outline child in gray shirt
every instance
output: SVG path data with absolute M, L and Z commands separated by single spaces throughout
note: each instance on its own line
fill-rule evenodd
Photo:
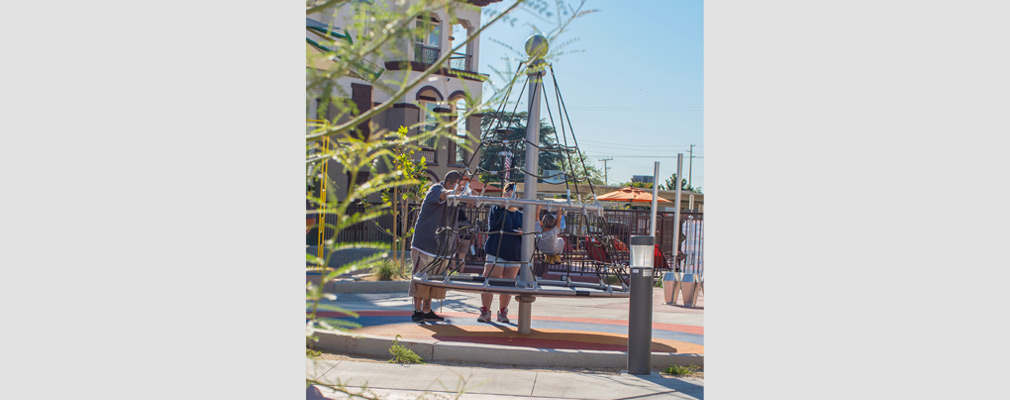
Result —
M 547 263 L 561 263 L 560 255 L 563 251 L 565 246 L 565 240 L 560 236 L 561 234 L 558 222 L 559 218 L 549 213 L 541 220 L 542 235 L 538 243 L 538 249 L 547 256 Z M 563 209 L 559 207 L 557 215 L 563 215 Z

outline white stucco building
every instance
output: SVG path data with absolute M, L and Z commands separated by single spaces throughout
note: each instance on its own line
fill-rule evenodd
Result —
M 431 66 L 433 62 L 477 31 L 481 23 L 481 8 L 498 0 L 473 0 L 469 1 L 449 1 L 455 20 L 450 19 L 450 12 L 444 9 L 418 18 L 413 22 L 424 33 L 397 43 L 391 43 L 381 58 L 371 59 L 371 65 L 363 65 L 358 75 L 335 78 L 339 88 L 333 94 L 344 98 L 349 97 L 361 112 L 389 101 L 400 86 L 385 87 L 383 83 L 411 81 Z M 429 76 L 420 84 L 396 99 L 391 107 L 373 117 L 369 126 L 361 125 L 357 129 L 366 135 L 385 130 L 395 131 L 401 126 L 409 127 L 423 121 L 430 123 L 410 129 L 408 135 L 415 135 L 421 130 L 432 127 L 438 114 L 453 120 L 466 108 L 465 97 L 482 100 L 482 86 L 488 75 L 478 72 L 480 40 L 476 38 L 455 54 L 446 65 Z M 472 146 L 479 141 L 481 115 L 475 114 L 458 123 L 457 140 L 443 138 L 422 143 L 422 149 L 416 157 L 425 156 L 427 177 L 436 181 L 451 169 L 463 171 L 472 154 L 457 145 L 457 141 L 468 141 Z M 337 13 L 328 12 L 307 15 L 307 44 L 309 52 L 318 51 L 324 40 L 323 35 L 331 25 L 334 32 L 356 38 L 368 32 L 355 32 L 354 17 L 363 15 L 357 0 L 343 4 Z M 338 117 L 336 108 L 320 109 L 323 95 L 318 89 L 307 91 L 308 119 L 327 119 L 332 121 Z M 339 185 L 338 196 L 345 196 L 349 178 L 338 165 L 328 166 L 330 176 Z M 326 66 L 310 62 L 307 68 L 321 68 Z M 471 170 L 477 164 L 479 157 L 472 157 Z M 389 1 L 388 8 L 396 8 L 395 2 Z M 367 181 L 367 176 L 359 176 L 359 182 Z M 381 0 L 376 0 L 375 4 L 383 4 Z M 413 3 L 408 0 L 403 7 Z

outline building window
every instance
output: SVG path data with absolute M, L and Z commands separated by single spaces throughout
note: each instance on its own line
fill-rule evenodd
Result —
M 450 58 L 450 68 L 460 70 L 471 71 L 471 57 L 468 51 L 468 46 L 453 54 Z M 469 32 L 463 24 L 457 24 L 452 26 L 451 36 L 449 37 L 450 43 L 450 48 L 454 48 L 466 40 L 469 35 Z
M 467 161 L 467 152 L 464 146 L 467 142 L 468 134 L 466 124 L 466 119 L 463 115 L 467 112 L 467 108 L 465 99 L 460 99 L 453 103 L 456 117 L 455 126 L 456 137 L 454 138 L 455 146 L 451 146 L 455 148 L 455 150 L 451 156 L 454 164 L 465 164 Z
M 438 122 L 434 111 L 438 103 L 422 100 L 420 106 L 422 114 L 423 112 L 422 119 L 423 123 L 419 128 L 419 132 L 429 132 L 433 131 L 437 128 Z M 420 142 L 419 145 L 424 149 L 435 150 L 437 145 L 437 137 L 431 137 Z
M 428 17 L 418 17 L 416 26 L 417 30 L 415 36 L 415 61 L 426 64 L 432 64 L 440 57 L 441 31 L 441 25 L 438 20 Z

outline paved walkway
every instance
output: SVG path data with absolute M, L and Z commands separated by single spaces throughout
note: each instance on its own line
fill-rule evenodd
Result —
M 627 351 L 628 299 L 604 298 L 538 297 L 532 305 L 532 333 L 523 336 L 517 333 L 518 303 L 513 300 L 510 306 L 510 323 L 477 323 L 481 297 L 476 293 L 450 291 L 443 302 L 435 301 L 434 309 L 447 321 L 416 323 L 411 321 L 412 301 L 403 290 L 392 293 L 341 293 L 323 304 L 358 313 L 357 319 L 335 311 L 320 311 L 320 317 L 352 321 L 362 325 L 351 332 L 392 338 L 399 334 L 405 339 L 418 339 L 448 342 L 519 346 L 528 348 Z M 496 357 L 491 354 L 481 367 L 471 367 L 428 364 L 410 365 L 357 361 L 307 360 L 308 376 L 329 384 L 342 383 L 356 393 L 367 387 L 371 393 L 385 399 L 416 399 L 423 393 L 427 399 L 456 398 L 457 393 L 463 392 L 461 399 L 475 400 L 520 398 L 541 399 L 703 399 L 704 383 L 699 379 L 678 379 L 655 374 L 644 376 L 614 373 L 627 365 L 615 365 L 611 372 L 573 372 L 560 369 L 524 369 L 518 364 L 499 366 L 493 363 Z M 653 352 L 704 354 L 704 294 L 699 296 L 696 308 L 664 304 L 663 289 L 655 287 L 653 307 Z M 310 386 L 307 399 L 342 399 L 348 396 L 323 387 Z M 495 296 L 493 307 L 497 307 L 499 299 Z
M 410 319 L 412 304 L 406 293 L 343 293 L 325 304 L 356 312 L 358 317 L 352 318 L 343 313 L 332 311 L 320 311 L 319 317 L 354 321 L 362 326 L 351 332 L 393 337 L 398 334 L 407 339 L 432 339 L 442 341 L 479 343 L 543 348 L 626 351 L 627 339 L 628 299 L 612 298 L 574 298 L 540 297 L 532 304 L 532 333 L 520 336 L 517 330 L 518 302 L 512 301 L 509 314 L 510 323 L 480 323 L 475 320 L 479 316 L 480 294 L 450 291 L 443 302 L 434 304 L 435 312 L 447 318 L 444 322 L 413 323 Z M 653 351 L 704 354 L 703 294 L 699 296 L 698 307 L 692 308 L 665 304 L 662 289 L 654 289 L 653 319 Z M 497 308 L 499 300 L 496 295 L 493 306 Z
M 358 393 L 367 389 L 372 394 L 388 400 L 415 399 L 422 395 L 427 399 L 451 399 L 462 393 L 459 399 L 473 400 L 521 398 L 530 399 L 703 399 L 704 384 L 701 380 L 666 377 L 657 374 L 642 376 L 619 374 L 562 372 L 500 368 L 463 367 L 432 365 L 405 365 L 374 362 L 307 360 L 307 376 L 329 385 L 342 384 L 349 390 Z M 335 392 L 326 387 L 309 386 L 306 400 L 338 399 L 347 398 L 346 394 Z

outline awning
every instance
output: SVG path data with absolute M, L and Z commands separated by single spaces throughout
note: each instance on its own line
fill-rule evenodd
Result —
M 350 35 L 336 27 L 330 27 L 320 22 L 307 18 L 306 22 L 307 34 L 307 67 L 323 70 L 329 70 L 335 66 L 333 50 L 313 39 L 313 37 L 325 41 L 333 41 L 346 40 L 349 44 L 353 42 Z M 383 73 L 384 69 L 373 63 L 366 60 L 355 60 L 350 63 L 349 75 L 373 82 Z

